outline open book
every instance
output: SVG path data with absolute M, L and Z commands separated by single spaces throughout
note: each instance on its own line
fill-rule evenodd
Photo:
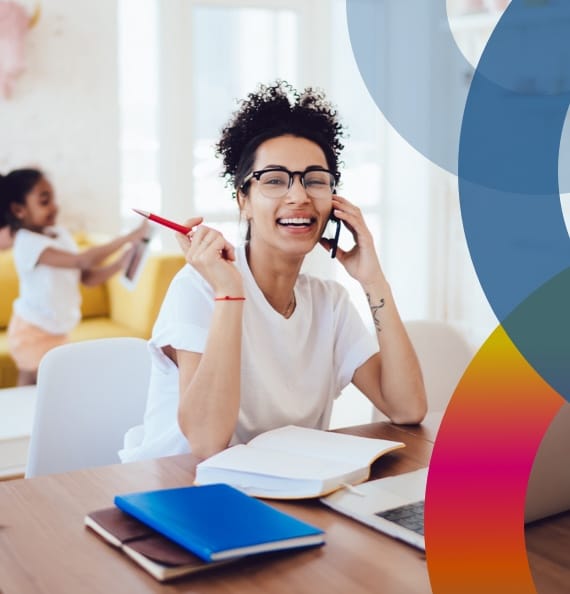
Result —
M 167 581 L 175 578 L 213 568 L 230 561 L 207 562 L 163 536 L 146 525 L 115 507 L 111 507 L 90 513 L 85 518 L 85 525 L 102 537 L 106 542 L 116 548 L 121 550 L 129 557 L 159 581 Z
M 368 438 L 294 426 L 287 426 L 260 434 L 248 443 L 229 448 L 201 462 L 196 469 L 195 484 L 227 483 L 253 496 L 268 498 L 306 498 L 323 496 L 344 486 L 357 484 L 368 479 L 372 462 L 384 454 L 405 446 L 404 443 L 380 439 Z

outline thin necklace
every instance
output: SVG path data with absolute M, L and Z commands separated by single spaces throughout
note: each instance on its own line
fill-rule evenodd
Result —
M 294 294 L 294 291 L 292 297 L 286 308 L 282 314 L 285 318 L 288 318 L 293 312 L 295 308 L 296 304 L 295 292 Z

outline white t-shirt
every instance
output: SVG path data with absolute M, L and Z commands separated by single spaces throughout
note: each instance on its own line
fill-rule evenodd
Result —
M 15 235 L 13 250 L 15 264 L 19 280 L 19 296 L 13 304 L 14 312 L 28 323 L 35 325 L 52 334 L 66 334 L 76 326 L 80 319 L 81 294 L 79 289 L 80 275 L 79 269 L 62 268 L 38 264 L 38 259 L 45 249 L 51 247 L 70 252 L 77 253 L 78 249 L 70 233 L 62 227 L 52 227 L 48 231 L 56 237 L 21 229 Z
M 230 444 L 245 443 L 258 434 L 271 429 L 290 424 L 323 429 L 328 428 L 333 401 L 351 380 L 356 369 L 378 351 L 378 342 L 366 327 L 342 286 L 334 281 L 325 281 L 301 274 L 295 286 L 296 308 L 288 320 L 272 308 L 257 285 L 247 263 L 244 245 L 236 249 L 236 263 L 242 274 L 246 299 L 244 304 L 241 365 L 241 401 L 237 424 Z M 151 377 L 143 430 L 134 427 L 125 437 L 125 448 L 118 453 L 123 462 L 189 452 L 189 444 L 176 423 L 179 398 L 178 369 L 160 348 L 169 344 L 174 348 L 200 353 L 204 351 L 214 306 L 214 295 L 210 286 L 194 268 L 187 264 L 173 279 L 160 310 L 149 345 L 152 358 Z

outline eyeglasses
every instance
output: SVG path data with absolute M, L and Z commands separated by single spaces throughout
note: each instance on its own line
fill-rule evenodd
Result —
M 241 188 L 245 189 L 246 185 L 254 178 L 258 181 L 262 195 L 268 198 L 273 198 L 278 199 L 284 197 L 293 185 L 295 175 L 299 175 L 300 181 L 308 195 L 316 199 L 323 199 L 330 198 L 333 194 L 340 175 L 319 167 L 310 167 L 303 171 L 290 171 L 283 167 L 274 167 L 252 172 L 245 177 Z

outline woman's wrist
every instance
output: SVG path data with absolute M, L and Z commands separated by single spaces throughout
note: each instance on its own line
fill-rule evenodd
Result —
M 245 298 L 244 286 L 240 283 L 228 283 L 228 285 L 220 287 L 214 288 L 214 300 L 218 301 L 222 301 L 227 300 L 227 301 L 240 299 Z
M 242 295 L 224 295 L 222 296 L 216 296 L 214 297 L 214 301 L 245 301 L 246 297 Z
M 367 295 L 377 295 L 384 296 L 391 292 L 391 288 L 387 280 L 383 275 L 379 275 L 379 277 L 371 281 L 361 283 L 362 288 Z

